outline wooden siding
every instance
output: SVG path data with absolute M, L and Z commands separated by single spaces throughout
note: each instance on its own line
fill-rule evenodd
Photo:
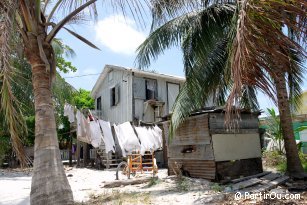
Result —
M 148 108 L 148 112 L 151 112 L 145 114 L 141 116 L 140 113 L 144 113 L 144 110 L 145 106 L 140 106 L 141 102 L 145 103 L 145 79 L 151 79 L 156 80 L 157 84 L 157 100 L 165 103 L 162 110 L 164 112 L 160 115 L 163 116 L 169 114 L 169 111 L 167 105 L 168 101 L 167 92 L 167 83 L 180 84 L 181 87 L 184 84 L 174 80 L 162 78 L 147 77 L 139 73 L 134 73 L 133 82 L 133 88 L 135 103 L 135 117 L 145 122 L 153 122 L 154 120 L 154 109 L 150 108 Z
M 210 144 L 211 142 L 211 138 L 209 134 L 208 123 L 208 114 L 202 114 L 204 115 L 200 115 L 191 117 L 184 122 L 177 130 L 175 134 L 171 143 L 171 145 L 193 145 L 206 144 Z
M 208 114 L 199 115 L 190 117 L 178 128 L 174 136 L 172 141 L 170 141 L 167 147 L 168 152 L 168 156 L 169 174 L 174 174 L 174 168 L 177 173 L 179 171 L 179 167 L 189 174 L 192 177 L 208 179 L 215 179 L 215 173 L 216 171 L 210 135 L 209 136 L 208 121 Z M 164 131 L 167 133 L 169 131 Z
M 114 70 L 109 72 L 107 77 L 104 80 L 97 91 L 96 98 L 101 97 L 101 109 L 103 120 L 109 121 L 113 123 L 122 123 L 128 121 L 132 121 L 132 74 L 124 70 L 120 71 L 121 70 Z M 117 87 L 119 93 L 118 104 L 115 106 L 111 106 L 110 88 Z
M 261 157 L 260 137 L 258 133 L 251 133 L 249 134 L 216 134 L 212 135 L 212 142 L 214 151 L 215 161 L 223 161 L 236 160 Z
M 169 148 L 170 152 L 169 153 L 169 157 L 172 159 L 181 159 L 200 160 L 214 160 L 213 150 L 212 149 L 212 145 L 210 144 L 199 144 L 197 145 L 191 145 L 193 146 L 187 145 L 170 145 Z M 189 149 L 193 149 L 192 151 L 186 152 L 184 151 Z
M 215 162 L 212 160 L 177 160 L 169 159 L 168 161 L 169 171 L 169 175 L 174 175 L 175 173 L 174 171 L 178 172 L 177 171 L 179 166 L 180 167 L 191 176 L 189 177 L 191 177 L 207 179 L 213 180 L 216 176 L 216 169 Z

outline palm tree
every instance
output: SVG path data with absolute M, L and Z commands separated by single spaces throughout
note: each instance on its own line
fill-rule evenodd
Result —
M 21 112 L 15 107 L 16 101 L 11 91 L 10 82 L 12 70 L 11 64 L 12 50 L 18 46 L 22 45 L 25 56 L 31 67 L 35 106 L 35 143 L 34 154 L 35 156 L 30 199 L 32 204 L 73 204 L 73 196 L 60 159 L 59 146 L 57 138 L 53 103 L 52 98 L 51 85 L 56 73 L 56 57 L 51 42 L 60 30 L 64 29 L 93 48 L 98 48 L 87 40 L 64 26 L 69 22 L 78 22 L 83 16 L 86 7 L 94 17 L 97 15 L 95 4 L 96 0 L 81 0 L 77 1 L 69 0 L 59 0 L 55 1 L 47 0 L 2 0 L 0 3 L 0 19 L 1 23 L 0 28 L 0 67 L 2 86 L 1 108 L 5 111 L 5 115 L 15 150 L 24 162 L 21 143 L 19 136 L 21 128 L 24 124 L 21 119 Z M 126 4 L 132 11 L 137 12 L 141 10 L 137 1 L 129 1 L 119 0 L 112 4 L 123 10 Z M 62 10 L 65 17 L 56 23 L 55 15 Z
M 226 104 L 229 115 L 226 121 L 231 122 L 230 117 L 234 117 L 233 113 L 238 114 L 238 108 L 233 111 L 233 107 L 242 107 L 242 102 L 252 108 L 257 104 L 255 100 L 255 88 L 262 90 L 278 103 L 287 155 L 288 171 L 291 176 L 301 176 L 303 172 L 293 134 L 289 105 L 290 98 L 295 98 L 300 92 L 300 85 L 304 68 L 300 60 L 306 54 L 300 43 L 307 37 L 304 28 L 306 17 L 304 11 L 304 2 L 299 0 L 288 3 L 283 1 L 256 1 L 252 0 L 240 1 L 188 1 L 182 0 L 161 2 L 157 0 L 153 7 L 153 21 L 151 34 L 138 49 L 137 63 L 141 67 L 146 67 L 154 59 L 166 49 L 173 45 L 180 45 L 183 52 L 185 73 L 187 80 L 180 93 L 173 108 L 173 114 L 171 119 L 172 131 L 176 129 L 193 110 L 203 107 L 209 96 L 214 96 L 218 103 L 223 103 L 225 96 L 229 94 Z M 280 29 L 285 26 L 296 34 L 295 39 L 291 38 Z M 287 88 L 290 92 L 288 95 Z

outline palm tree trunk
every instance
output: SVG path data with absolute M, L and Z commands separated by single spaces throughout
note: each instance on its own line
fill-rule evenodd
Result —
M 41 204 L 61 204 L 59 205 L 73 204 L 73 197 L 71 189 L 65 174 L 60 156 L 59 146 L 57 136 L 56 127 L 50 82 L 50 71 L 46 70 L 45 62 L 40 57 L 37 39 L 35 36 L 31 36 L 25 49 L 25 53 L 28 60 L 32 67 L 32 80 L 34 92 L 35 108 L 35 136 L 34 159 L 34 164 L 32 181 L 30 199 L 32 205 Z M 48 52 L 48 50 L 53 48 L 49 45 L 44 45 L 44 49 Z
M 290 105 L 289 101 L 287 87 L 286 88 L 285 73 L 281 72 L 277 74 L 276 75 L 274 79 L 276 87 L 278 106 L 280 117 L 281 125 L 283 136 L 287 160 L 287 172 L 290 176 L 299 178 L 303 176 L 304 172 L 298 155 L 298 150 L 296 145 L 294 133 L 292 125 L 292 119 L 290 109 Z

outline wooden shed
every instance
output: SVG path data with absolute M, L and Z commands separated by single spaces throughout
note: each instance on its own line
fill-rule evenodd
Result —
M 241 118 L 237 124 L 237 129 L 229 131 L 225 126 L 225 113 L 223 109 L 214 109 L 206 110 L 204 109 L 191 115 L 176 131 L 172 140 L 166 143 L 167 151 L 169 175 L 172 175 L 179 171 L 191 177 L 208 179 L 213 180 L 219 180 L 228 179 L 256 174 L 262 172 L 261 149 L 260 138 L 258 126 L 258 120 L 259 112 L 255 113 L 244 111 L 241 112 Z M 164 137 L 168 140 L 168 133 L 169 121 L 163 122 Z

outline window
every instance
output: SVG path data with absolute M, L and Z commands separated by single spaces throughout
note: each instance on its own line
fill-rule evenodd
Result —
M 146 79 L 145 84 L 146 82 L 146 100 L 156 99 L 157 97 L 157 81 L 152 79 Z
M 115 106 L 119 103 L 120 95 L 120 87 L 121 86 L 117 85 L 116 86 L 111 88 L 110 91 L 110 106 Z
M 98 97 L 96 103 L 96 110 L 102 110 L 102 109 L 101 106 L 102 108 L 101 101 L 101 97 Z

